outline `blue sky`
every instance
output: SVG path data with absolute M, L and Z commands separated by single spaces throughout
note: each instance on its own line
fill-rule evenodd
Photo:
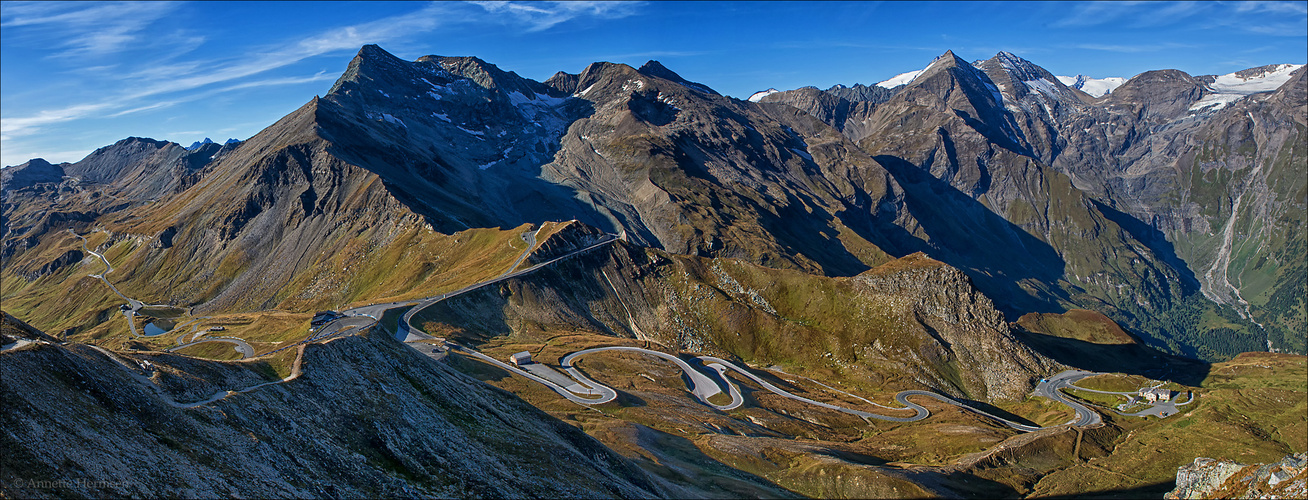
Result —
M 1130 76 L 1152 69 L 1176 68 L 1192 74 L 1222 74 L 1271 63 L 1304 63 L 1308 56 L 1308 2 L 563 2 L 559 3 L 365 2 L 184 2 L 106 3 L 0 2 L 0 165 L 14 165 L 38 156 L 53 162 L 72 161 L 129 135 L 191 143 L 204 137 L 245 139 L 329 88 L 362 44 L 374 43 L 407 60 L 426 55 L 473 55 L 539 81 L 558 71 L 578 72 L 591 62 L 603 60 L 637 65 L 654 58 L 683 76 L 740 99 L 762 89 L 877 82 L 926 65 L 949 48 L 968 60 L 989 58 L 1001 50 L 1013 52 L 1060 75 Z

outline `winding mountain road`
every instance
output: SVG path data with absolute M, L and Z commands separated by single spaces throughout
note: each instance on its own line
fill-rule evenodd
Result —
M 101 280 L 107 286 L 117 295 L 129 304 L 130 309 L 122 312 L 126 318 L 133 337 L 140 336 L 135 327 L 133 315 L 146 304 L 127 297 L 123 294 L 111 283 L 104 276 L 114 270 L 107 259 L 104 255 L 89 249 L 86 238 L 78 234 L 71 229 L 67 231 L 80 239 L 83 249 L 88 253 L 100 259 L 104 263 L 106 270 L 99 274 L 92 274 L 88 276 Z
M 777 387 L 732 362 L 711 356 L 700 356 L 695 358 L 715 375 L 717 380 L 678 357 L 665 353 L 634 347 L 616 346 L 587 349 L 569 354 L 560 360 L 560 368 L 575 382 L 565 385 L 517 366 L 505 363 L 468 348 L 447 341 L 443 344 L 451 351 L 459 352 L 542 384 L 571 401 L 586 405 L 603 404 L 617 399 L 616 391 L 587 377 L 575 366 L 574 361 L 587 354 L 605 351 L 637 352 L 671 361 L 686 374 L 690 384 L 689 391 L 704 404 L 722 411 L 739 408 L 744 401 L 738 387 L 727 378 L 727 371 L 733 371 L 755 382 L 765 389 L 783 397 L 869 419 L 903 422 L 911 422 L 926 418 L 930 414 L 927 409 L 907 399 L 911 396 L 929 397 L 984 416 L 1020 431 L 1031 432 L 1042 428 L 1011 421 L 933 392 L 914 390 L 897 392 L 895 398 L 904 408 L 881 407 L 891 410 L 914 411 L 914 416 L 890 416 L 842 407 L 795 395 Z M 559 261 L 616 241 L 621 237 L 611 237 L 581 249 L 519 271 L 513 271 L 526 256 L 526 251 L 507 272 L 496 278 L 478 283 L 453 292 L 422 299 L 401 317 L 396 338 L 406 343 L 435 339 L 411 323 L 413 317 L 424 309 L 442 301 L 496 283 L 529 273 Z M 1048 397 L 1073 409 L 1078 416 L 1067 425 L 1085 426 L 1101 422 L 1100 416 L 1085 406 L 1062 397 L 1056 390 L 1040 390 L 1047 383 L 1043 382 L 1037 388 L 1036 395 Z M 725 388 L 732 401 L 721 405 L 711 402 L 710 398 L 722 393 Z M 1060 381 L 1079 374 L 1069 375 L 1065 372 L 1052 379 Z M 547 376 L 552 369 L 544 367 L 535 369 Z M 1086 371 L 1084 376 L 1076 376 L 1075 380 L 1094 374 Z M 410 303 L 383 304 L 396 307 Z M 535 245 L 532 241 L 528 246 L 527 253 Z M 364 308 L 375 308 L 381 305 L 372 305 Z
M 1075 418 L 1068 424 L 1078 426 L 1083 426 L 1097 424 L 1102 422 L 1102 418 L 1099 414 L 1083 404 L 1065 397 L 1059 390 L 1065 388 L 1073 388 L 1076 381 L 1098 374 L 1099 373 L 1077 370 L 1066 370 L 1052 377 L 1042 380 L 1035 389 L 1035 395 L 1048 398 L 1071 408 L 1075 413 Z
M 474 284 L 452 292 L 418 300 L 416 305 L 404 314 L 399 323 L 399 330 L 396 334 L 397 339 L 407 342 L 422 340 L 429 340 L 434 338 L 411 324 L 412 318 L 422 310 L 442 301 L 494 284 L 528 274 L 560 261 L 589 251 L 602 246 L 618 241 L 618 237 L 610 234 L 609 237 L 590 245 L 555 258 L 518 271 L 512 271 L 513 267 L 507 272 L 495 278 Z M 530 252 L 536 238 L 533 234 L 532 243 L 525 252 Z M 519 263 L 527 255 L 525 254 L 519 258 Z

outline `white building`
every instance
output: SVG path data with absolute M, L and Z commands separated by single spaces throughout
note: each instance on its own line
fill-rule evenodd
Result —
M 517 366 L 521 366 L 532 363 L 530 353 L 526 351 L 521 351 L 523 352 L 516 353 L 509 357 L 509 362 Z
M 1139 390 L 1139 394 L 1146 400 L 1150 402 L 1169 401 L 1171 397 L 1171 390 L 1160 388 L 1147 388 Z

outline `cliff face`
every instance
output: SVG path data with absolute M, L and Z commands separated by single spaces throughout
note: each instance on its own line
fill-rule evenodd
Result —
M 191 401 L 207 399 L 211 391 L 239 390 L 274 378 L 259 361 L 236 363 L 206 362 L 165 355 L 111 353 L 76 344 L 39 343 L 0 353 L 0 400 L 5 408 L 0 438 L 4 448 L 0 494 L 18 498 L 50 498 L 71 496 L 300 497 L 467 496 L 488 497 L 633 497 L 682 496 L 688 493 L 661 484 L 582 432 L 551 417 L 507 393 L 478 382 L 381 335 L 365 335 L 305 347 L 299 378 L 237 394 L 192 408 Z
M 1246 465 L 1224 460 L 1216 460 L 1209 458 L 1196 458 L 1193 464 L 1178 468 L 1175 489 L 1165 495 L 1166 499 L 1204 499 L 1237 498 L 1282 499 L 1303 498 L 1308 495 L 1308 453 L 1297 453 L 1286 457 L 1279 462 L 1267 464 Z
M 1056 363 L 1036 353 L 1014 337 L 1002 314 L 994 306 L 991 300 L 976 289 L 968 276 L 959 270 L 919 254 L 914 254 L 866 272 L 852 279 L 861 285 L 861 292 L 886 302 L 909 305 L 900 315 L 912 317 L 937 344 L 923 343 L 924 357 L 943 364 L 938 373 L 957 376 L 966 394 L 1005 400 L 1019 400 L 1031 390 L 1030 376 L 1050 372 Z

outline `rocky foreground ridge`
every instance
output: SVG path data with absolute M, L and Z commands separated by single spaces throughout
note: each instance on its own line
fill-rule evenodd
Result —
M 0 354 L 0 441 L 5 451 L 0 459 L 0 495 L 11 498 L 131 497 L 524 497 L 637 498 L 702 495 L 672 487 L 654 479 L 590 437 L 514 397 L 431 360 L 385 335 L 364 334 L 306 346 L 289 379 L 280 384 L 267 359 L 234 363 L 207 361 L 163 353 L 110 351 L 82 344 L 62 345 L 50 338 Z M 32 337 L 29 329 L 5 314 L 3 320 L 6 338 Z
M 1176 488 L 1166 495 L 1166 499 L 1208 499 L 1231 498 L 1260 499 L 1291 499 L 1308 497 L 1308 453 L 1296 453 L 1274 463 L 1249 465 L 1228 461 L 1201 457 L 1195 459 L 1194 463 L 1177 468 Z

